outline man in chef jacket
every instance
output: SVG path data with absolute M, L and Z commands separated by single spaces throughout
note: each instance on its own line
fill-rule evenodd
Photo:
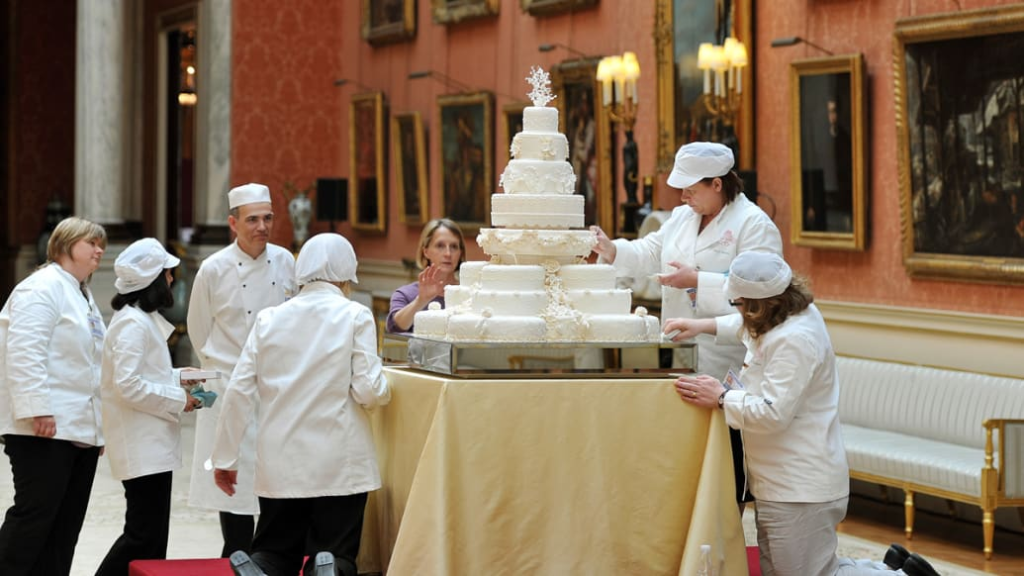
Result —
M 204 260 L 194 280 L 188 311 L 187 323 L 189 336 L 203 369 L 220 371 L 222 378 L 206 380 L 205 388 L 222 395 L 258 313 L 263 309 L 281 304 L 296 293 L 294 277 L 294 257 L 287 249 L 269 243 L 275 217 L 268 186 L 251 183 L 231 189 L 228 195 L 230 212 L 228 223 L 236 238 L 234 242 Z M 210 457 L 221 404 L 215 403 L 212 407 L 198 411 L 194 454 L 189 499 L 190 506 L 219 510 L 224 545 L 221 556 L 227 557 L 235 550 L 249 551 L 254 530 L 254 515 L 258 513 L 258 502 L 253 490 L 255 462 L 255 424 L 250 425 L 241 446 L 236 495 L 228 498 L 215 484 L 212 471 L 204 465 Z

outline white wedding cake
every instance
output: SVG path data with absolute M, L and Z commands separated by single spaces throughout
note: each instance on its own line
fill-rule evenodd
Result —
M 576 177 L 568 160 L 568 140 L 558 129 L 558 109 L 545 106 L 552 99 L 547 72 L 535 67 L 527 79 L 534 88 L 529 95 L 534 105 L 523 110 L 523 131 L 512 138 L 511 159 L 499 181 L 504 193 L 492 195 L 491 225 L 495 227 L 481 229 L 476 241 L 491 258 L 490 262 L 465 262 L 460 269 L 460 284 L 446 287 L 444 310 L 436 303 L 414 316 L 415 335 L 462 342 L 655 342 L 661 339 L 660 323 L 641 307 L 631 314 L 631 291 L 615 288 L 615 269 L 609 265 L 585 263 L 596 242 L 596 234 L 584 228 L 584 196 L 574 194 Z

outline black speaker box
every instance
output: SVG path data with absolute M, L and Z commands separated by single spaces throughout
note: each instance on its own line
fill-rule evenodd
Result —
M 317 220 L 335 222 L 348 220 L 348 180 L 341 178 L 317 178 L 316 213 Z

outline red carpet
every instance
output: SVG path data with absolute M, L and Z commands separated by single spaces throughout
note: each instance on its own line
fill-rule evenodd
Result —
M 230 576 L 232 572 L 227 559 L 189 559 L 185 560 L 137 560 L 132 562 L 129 567 L 129 576 Z M 750 576 L 761 576 L 759 565 L 759 555 L 757 546 L 748 546 L 746 550 Z
M 748 546 L 746 549 L 749 572 L 750 576 L 761 576 L 761 573 L 759 565 L 759 551 L 757 546 Z

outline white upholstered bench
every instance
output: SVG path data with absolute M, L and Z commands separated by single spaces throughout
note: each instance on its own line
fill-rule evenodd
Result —
M 908 539 L 912 537 L 915 492 L 980 506 L 982 512 L 985 556 L 991 559 L 994 530 L 993 510 L 1006 506 L 1024 506 L 1024 380 L 878 361 L 840 357 L 838 363 L 840 386 L 840 418 L 852 478 L 902 489 L 905 493 L 905 531 Z

